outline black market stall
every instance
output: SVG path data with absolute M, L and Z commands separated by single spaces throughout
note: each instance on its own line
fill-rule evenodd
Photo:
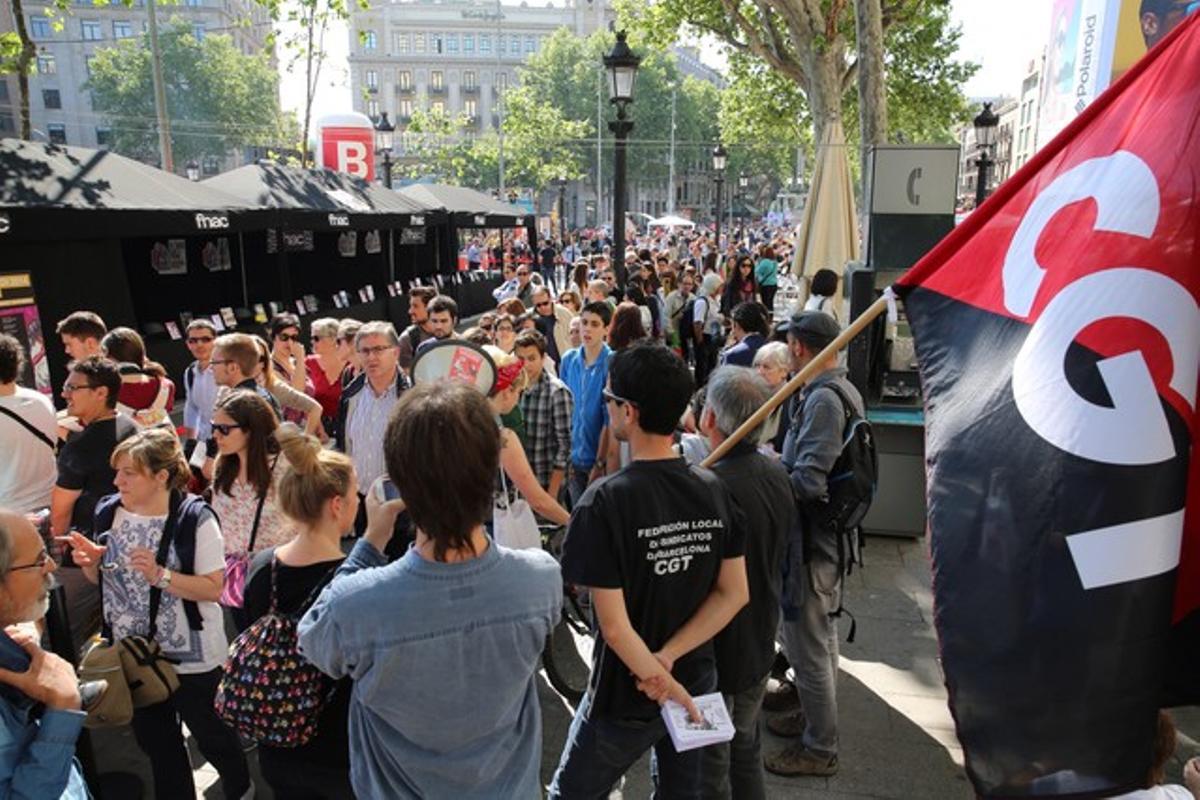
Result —
M 73 310 L 86 309 L 99 313 L 109 326 L 128 325 L 143 333 L 150 357 L 165 364 L 174 375 L 191 359 L 181 339 L 182 326 L 194 315 L 216 316 L 224 326 L 247 301 L 242 235 L 271 226 L 273 212 L 258 210 L 226 194 L 110 152 L 0 138 L 0 322 L 6 332 L 17 333 L 29 349 L 39 389 L 62 384 L 67 358 L 52 327 Z

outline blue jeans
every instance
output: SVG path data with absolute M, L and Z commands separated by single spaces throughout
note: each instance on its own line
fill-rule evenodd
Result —
M 703 798 L 701 776 L 702 750 L 696 749 L 681 753 L 676 753 L 661 716 L 647 722 L 589 718 L 591 696 L 589 692 L 580 702 L 570 727 L 559 764 L 549 789 L 549 800 L 605 800 L 620 778 L 650 749 L 654 748 L 656 765 L 654 799 L 665 800 Z
M 578 503 L 579 499 L 587 488 L 592 467 L 582 467 L 572 463 L 567 482 L 567 489 L 571 507 Z

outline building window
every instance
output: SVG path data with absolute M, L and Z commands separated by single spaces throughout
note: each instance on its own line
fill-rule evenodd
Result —
M 186 0 L 185 3 L 186 6 L 195 7 L 199 7 L 203 5 L 203 0 Z
M 416 33 L 414 36 L 414 52 L 419 53 L 426 53 L 426 41 L 424 33 Z
M 473 34 L 464 34 L 462 40 L 462 51 L 465 53 L 473 53 L 475 49 L 475 39 Z
M 0 112 L 0 133 L 15 132 L 14 119 L 11 113 L 5 112 Z
M 444 116 L 445 112 L 445 100 L 438 99 L 431 102 L 430 107 L 431 112 L 439 116 Z
M 477 86 L 477 78 L 475 70 L 464 70 L 463 75 L 462 84 L 464 88 L 474 90 Z
M 440 90 L 444 89 L 444 73 L 440 70 L 431 70 L 430 88 L 436 90 Z
M 10 99 L 9 90 L 9 86 L 6 79 L 0 76 L 0 102 L 8 103 Z
M 52 27 L 49 19 L 44 16 L 34 16 L 30 18 L 30 32 L 31 38 L 36 40 L 52 38 L 53 34 Z
M 398 117 L 402 119 L 410 119 L 412 116 L 412 100 L 407 98 L 399 101 L 398 104 Z
M 409 53 L 411 44 L 409 35 L 406 33 L 395 33 L 393 37 L 394 45 L 394 50 L 399 54 L 405 54 Z
M 60 94 L 59 90 L 55 89 L 45 89 L 42 91 L 43 97 L 44 108 L 49 109 L 62 109 Z
M 479 34 L 479 52 L 482 54 L 490 54 L 492 47 L 491 37 L 487 34 Z
M 431 33 L 429 39 L 430 52 L 433 54 L 444 54 L 444 46 L 443 35 L 440 33 Z
M 533 36 L 525 36 L 524 51 L 527 54 L 533 54 L 536 50 L 536 38 Z
M 464 101 L 463 110 L 466 115 L 471 118 L 477 118 L 478 114 L 477 103 L 476 99 L 468 99 Z
M 370 118 L 375 119 L 379 117 L 379 105 L 377 100 L 372 99 L 367 101 L 367 114 Z
M 447 34 L 445 37 L 445 52 L 449 54 L 457 54 L 459 51 L 459 40 L 457 34 Z
M 512 34 L 510 40 L 509 51 L 510 55 L 519 55 L 521 52 L 521 36 L 517 34 Z
M 67 140 L 65 130 L 65 125 L 61 123 L 49 123 L 47 127 L 48 136 L 51 142 L 57 144 L 66 144 Z
M 508 87 L 508 74 L 503 72 L 497 74 L 497 78 L 496 86 L 500 92 L 506 91 Z
M 221 163 L 218 157 L 209 155 L 211 156 L 205 156 L 202 160 L 202 174 L 209 176 L 216 175 L 220 170 Z
M 92 78 L 92 64 L 94 59 L 94 55 L 84 55 L 84 61 L 85 73 L 88 78 Z
M 125 20 L 123 21 L 113 21 L 113 33 L 114 39 L 130 38 L 133 34 L 133 29 L 130 21 Z
M 401 90 L 411 90 L 412 86 L 412 73 L 408 70 L 403 70 L 398 72 L 398 88 Z
M 38 73 L 44 75 L 51 75 L 56 74 L 56 63 L 54 55 L 49 53 L 39 53 L 36 60 Z
M 193 37 L 199 42 L 204 40 L 206 33 L 206 25 L 202 22 L 196 22 L 192 27 Z
M 366 30 L 361 33 L 361 41 L 365 50 L 375 50 L 377 46 L 377 38 L 375 30 Z
M 81 23 L 81 31 L 82 39 L 86 41 L 97 41 L 102 39 L 101 23 L 97 20 L 83 20 Z
M 110 146 L 111 142 L 111 130 L 103 127 L 97 127 L 95 131 L 97 143 L 98 147 L 104 148 Z
M 371 69 L 365 71 L 364 81 L 367 88 L 374 90 L 378 90 L 378 74 L 376 70 Z

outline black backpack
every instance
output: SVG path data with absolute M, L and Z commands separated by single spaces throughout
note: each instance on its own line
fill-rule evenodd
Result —
M 685 342 L 695 340 L 694 331 L 693 320 L 696 297 L 694 296 L 687 300 L 680 310 L 676 312 L 678 319 L 676 322 L 679 336 L 681 342 Z

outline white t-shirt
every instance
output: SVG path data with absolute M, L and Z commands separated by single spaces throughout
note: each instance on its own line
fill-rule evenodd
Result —
M 104 616 L 117 640 L 132 635 L 147 635 L 149 628 L 149 607 L 150 585 L 141 573 L 128 565 L 134 548 L 143 547 L 157 553 L 166 516 L 146 517 L 117 508 L 102 564 L 116 563 L 117 569 L 103 569 L 102 579 Z M 201 631 L 189 628 L 182 599 L 163 590 L 157 616 L 157 639 L 167 657 L 177 659 L 176 670 L 182 674 L 204 673 L 221 666 L 225 658 L 228 644 L 225 634 L 220 606 L 215 602 L 198 602 L 203 625 Z M 204 575 L 224 568 L 224 544 L 216 518 L 209 513 L 196 530 L 195 566 L 194 574 Z M 167 567 L 173 571 L 179 571 L 180 560 L 173 544 L 167 553 Z
M 836 317 L 835 309 L 832 298 L 814 294 L 809 296 L 804 306 L 804 311 L 821 311 Z
M 698 295 L 693 306 L 693 322 L 702 324 L 703 333 L 715 336 L 720 334 L 721 328 L 721 320 L 718 308 L 718 301 L 714 298 L 702 295 Z
M 1194 800 L 1191 792 L 1185 786 L 1174 784 L 1165 784 L 1128 793 L 1112 798 L 1112 800 Z
M 0 413 L 0 451 L 4 454 L 0 461 L 0 506 L 22 513 L 27 513 L 49 506 L 51 492 L 57 477 L 55 454 L 50 446 L 6 414 Z M 17 387 L 15 395 L 0 397 L 0 406 L 15 413 L 54 442 L 57 435 L 54 407 L 46 396 L 29 388 Z

